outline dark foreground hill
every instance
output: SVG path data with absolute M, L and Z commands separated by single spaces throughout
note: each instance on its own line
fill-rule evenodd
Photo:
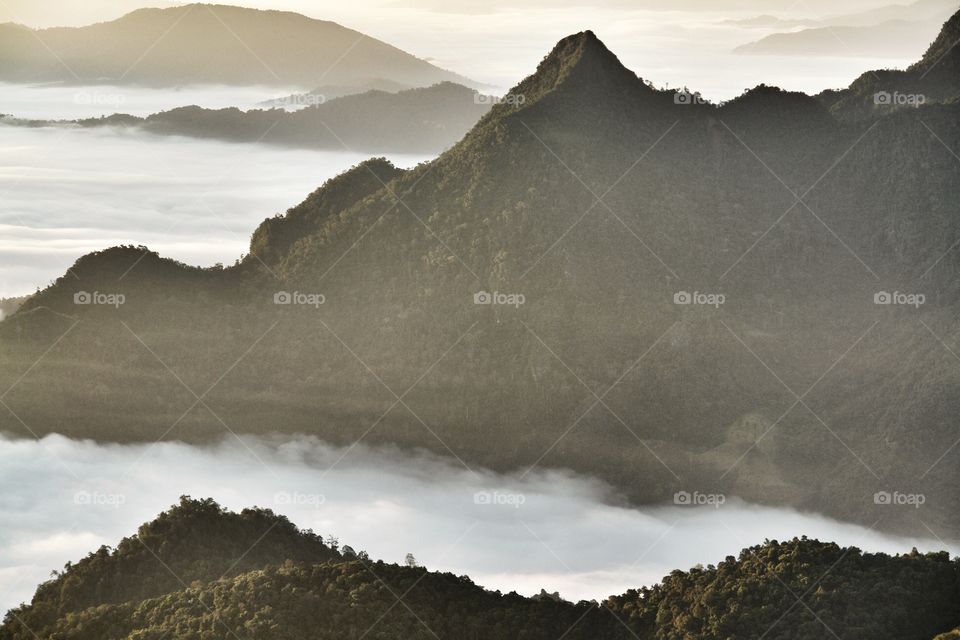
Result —
M 600 640 L 725 640 L 732 638 L 875 640 L 928 640 L 960 623 L 959 565 L 944 553 L 888 556 L 806 539 L 752 546 L 714 566 L 670 573 L 660 584 L 597 602 L 571 603 L 547 597 L 529 598 L 485 590 L 466 577 L 374 561 L 334 542 L 327 547 L 314 532 L 300 532 L 285 518 L 257 508 L 237 514 L 222 510 L 215 502 L 185 499 L 112 549 L 105 547 L 70 565 L 39 587 L 31 603 L 8 612 L 0 629 L 1 640 L 130 640 L 247 638 L 277 640 L 378 638 L 384 640 L 484 638 L 491 640 L 554 640 L 561 638 Z
M 0 428 L 26 436 L 57 431 L 106 441 L 219 439 L 228 429 L 239 432 L 307 432 L 343 446 L 358 441 L 424 448 L 498 471 L 559 466 L 602 477 L 636 503 L 669 502 L 678 491 L 735 494 L 751 501 L 813 510 L 878 528 L 945 537 L 960 535 L 960 459 L 955 418 L 959 414 L 960 220 L 960 104 L 949 100 L 846 118 L 817 98 L 761 85 L 719 108 L 679 92 L 655 90 L 629 70 L 589 31 L 566 38 L 452 149 L 409 172 L 372 159 L 333 179 L 284 215 L 268 219 L 254 232 L 249 254 L 229 269 L 188 268 L 138 247 L 119 247 L 87 256 L 0 326 L 0 388 L 6 388 Z M 926 77 L 956 69 L 957 48 L 944 49 Z
M 162 9 L 148 8 L 138 10 L 113 21 L 76 28 L 61 27 L 35 30 L 12 23 L 0 24 L 0 79 L 11 82 L 45 82 L 135 84 L 167 87 L 191 84 L 265 85 L 311 89 L 321 84 L 355 84 L 381 78 L 409 86 L 427 86 L 443 81 L 468 82 L 465 78 L 439 68 L 386 43 L 333 22 L 313 19 L 292 12 L 264 11 L 225 5 L 199 3 Z
M 118 126 L 161 135 L 179 135 L 235 141 L 282 145 L 301 148 L 431 154 L 440 152 L 456 143 L 489 109 L 495 99 L 458 84 L 445 82 L 429 87 L 411 89 L 394 93 L 377 90 L 343 97 L 292 112 L 280 108 L 244 111 L 236 108 L 208 109 L 196 106 L 181 107 L 142 118 L 125 114 L 67 122 L 31 121 L 3 118 L 2 123 L 21 126 L 76 126 L 89 127 Z

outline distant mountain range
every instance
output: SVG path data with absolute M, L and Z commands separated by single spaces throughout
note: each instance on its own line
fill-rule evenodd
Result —
M 795 29 L 781 33 L 776 33 L 736 48 L 734 52 L 749 54 L 807 56 L 874 56 L 889 57 L 912 56 L 924 46 L 931 28 L 941 23 L 958 9 L 955 0 L 917 0 L 909 4 L 892 4 L 865 11 L 837 15 L 821 20 L 780 19 L 769 15 L 748 19 L 725 21 L 739 26 Z
M 82 257 L 71 270 L 0 325 L 0 384 L 11 386 L 0 428 L 19 434 L 56 432 L 108 441 L 217 439 L 225 432 L 306 432 L 345 446 L 357 441 L 422 447 L 491 469 L 568 468 L 605 479 L 636 504 L 670 501 L 682 492 L 722 492 L 757 502 L 817 511 L 840 519 L 921 535 L 960 536 L 960 447 L 956 446 L 960 393 L 956 318 L 960 312 L 959 113 L 958 92 L 960 15 L 954 15 L 919 64 L 906 71 L 867 74 L 846 91 L 814 97 L 762 85 L 718 107 L 692 94 L 655 89 L 626 69 L 591 31 L 568 36 L 455 146 L 433 161 L 406 171 L 372 159 L 329 181 L 286 214 L 266 220 L 253 234 L 249 253 L 230 268 L 199 269 L 166 260 L 142 247 L 118 247 Z
M 186 498 L 113 548 L 103 547 L 63 569 L 39 587 L 31 603 L 8 612 L 0 629 L 0 640 L 68 639 L 73 640 L 159 640 L 163 638 L 234 638 L 302 640 L 357 640 L 370 637 L 385 640 L 483 638 L 490 640 L 578 640 L 721 640 L 764 637 L 773 640 L 819 640 L 827 636 L 847 640 L 947 640 L 960 622 L 958 564 L 945 553 L 887 556 L 803 538 L 754 546 L 715 565 L 670 573 L 661 583 L 596 602 L 571 603 L 544 593 L 534 598 L 485 590 L 467 577 L 375 561 L 360 552 L 309 531 L 300 531 L 284 517 L 259 508 L 230 513 L 212 501 Z
M 383 79 L 375 79 L 344 85 L 324 85 L 307 92 L 293 94 L 263 102 L 263 106 L 294 109 L 321 104 L 340 97 L 372 91 L 381 91 L 391 93 L 396 93 L 413 88 L 407 85 Z
M 928 24 L 904 20 L 897 20 L 869 26 L 844 26 L 807 28 L 797 32 L 777 33 L 735 48 L 734 53 L 751 54 L 805 56 L 862 56 L 883 55 L 889 57 L 912 55 L 922 46 L 923 39 L 929 32 Z
M 0 80 L 11 82 L 45 82 L 135 84 L 164 87 L 192 84 L 265 85 L 312 89 L 322 84 L 349 85 L 380 78 L 411 87 L 427 86 L 446 81 L 472 85 L 468 79 L 435 66 L 386 43 L 330 21 L 315 20 L 296 13 L 258 10 L 215 4 L 193 4 L 161 9 L 140 9 L 113 21 L 84 27 L 34 29 L 11 23 L 0 25 Z
M 440 152 L 453 145 L 489 110 L 496 99 L 454 83 L 445 82 L 426 88 L 410 89 L 393 93 L 377 90 L 342 97 L 291 112 L 281 108 L 243 111 L 236 108 L 208 109 L 196 106 L 182 107 L 143 118 L 124 114 L 67 122 L 19 120 L 11 117 L 0 117 L 0 123 L 22 126 L 78 126 L 87 127 L 120 126 L 161 135 L 181 135 L 241 142 L 252 142 L 304 148 L 428 154 Z

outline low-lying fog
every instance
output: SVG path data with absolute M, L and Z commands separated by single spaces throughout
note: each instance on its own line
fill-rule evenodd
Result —
M 601 598 L 656 581 L 674 569 L 715 562 L 768 538 L 783 540 L 804 534 L 872 551 L 940 550 L 942 543 L 893 537 L 812 514 L 755 506 L 730 498 L 721 507 L 662 506 L 636 509 L 620 506 L 606 487 L 588 478 L 545 469 L 522 478 L 468 470 L 456 463 L 429 456 L 359 446 L 351 450 L 330 447 L 310 437 L 292 441 L 232 438 L 215 447 L 201 448 L 178 443 L 150 445 L 101 445 L 51 435 L 40 441 L 0 439 L 0 486 L 17 488 L 0 493 L 0 611 L 30 598 L 36 585 L 69 560 L 76 561 L 102 544 L 113 545 L 175 502 L 181 494 L 213 498 L 233 510 L 258 504 L 286 515 L 295 523 L 389 562 L 401 562 L 409 551 L 427 568 L 470 575 L 480 586 L 531 595 L 543 588 L 572 600 Z
M 27 119 L 50 120 L 68 120 L 99 117 L 119 113 L 144 116 L 178 107 L 193 105 L 209 108 L 238 107 L 245 110 L 255 108 L 264 101 L 301 92 L 293 87 L 288 89 L 260 86 L 187 86 L 171 89 L 155 89 L 131 86 L 47 84 L 16 84 L 0 82 L 0 113 Z
M 121 244 L 146 245 L 163 255 L 194 265 L 231 264 L 248 249 L 250 235 L 262 220 L 297 204 L 326 180 L 373 154 L 303 150 L 176 137 L 160 137 L 122 129 L 28 128 L 0 125 L 0 298 L 31 293 L 60 276 L 83 254 Z M 391 154 L 390 159 L 400 166 L 412 166 L 429 157 Z

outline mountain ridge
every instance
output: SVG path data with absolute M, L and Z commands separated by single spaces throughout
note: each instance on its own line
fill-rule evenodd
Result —
M 471 85 L 472 81 L 437 67 L 384 42 L 338 24 L 285 11 L 251 9 L 229 5 L 197 3 L 177 7 L 140 9 L 115 20 L 82 27 L 57 27 L 40 30 L 0 24 L 9 34 L 0 44 L 0 78 L 14 82 L 62 81 L 68 83 L 109 82 L 167 87 L 188 84 L 257 84 L 311 89 L 321 83 L 346 83 L 381 77 L 412 86 L 425 86 L 446 80 Z
M 438 153 L 455 143 L 489 108 L 493 99 L 457 83 L 444 82 L 428 87 L 419 87 L 392 93 L 376 90 L 345 96 L 292 112 L 280 108 L 241 110 L 237 108 L 208 109 L 194 105 L 175 108 L 142 117 L 119 113 L 104 117 L 69 121 L 24 120 L 0 115 L 0 124 L 31 127 L 76 126 L 87 128 L 114 126 L 157 135 L 175 135 L 301 148 L 421 154 Z
M 233 638 L 239 629 L 252 638 L 362 638 L 375 631 L 378 638 L 436 637 L 534 638 L 540 640 L 558 637 L 651 640 L 679 640 L 692 634 L 705 640 L 766 635 L 774 640 L 820 638 L 826 628 L 838 638 L 927 639 L 960 623 L 958 564 L 945 553 L 872 554 L 804 538 L 781 542 L 767 540 L 711 566 L 673 571 L 659 583 L 598 602 L 569 603 L 558 597 L 526 597 L 482 589 L 467 577 L 375 561 L 330 537 L 328 547 L 312 531 L 301 531 L 283 516 L 266 509 L 225 510 L 212 500 L 184 498 L 112 549 L 102 547 L 42 584 L 31 602 L 7 613 L 0 628 L 1 640 L 51 637 L 84 640 L 156 639 L 175 632 L 177 637 Z
M 942 103 L 842 119 L 818 100 L 764 86 L 716 108 L 647 86 L 583 32 L 563 41 L 529 77 L 438 159 L 404 172 L 376 160 L 332 180 L 283 216 L 263 222 L 240 264 L 223 270 L 186 270 L 134 246 L 100 254 L 37 295 L 0 327 L 11 366 L 0 371 L 11 383 L 59 334 L 33 338 L 22 314 L 40 306 L 80 321 L 38 371 L 18 384 L 10 406 L 40 433 L 63 428 L 69 406 L 71 435 L 123 441 L 165 435 L 202 443 L 219 435 L 221 423 L 196 412 L 178 420 L 191 397 L 121 324 L 121 320 L 190 385 L 205 387 L 253 343 L 254 353 L 211 393 L 211 408 L 236 431 L 306 432 L 345 446 L 361 437 L 411 448 L 424 447 L 496 470 L 512 471 L 542 464 L 600 476 L 636 504 L 668 503 L 677 491 L 708 488 L 759 503 L 794 507 L 891 530 L 922 534 L 926 525 L 948 537 L 959 531 L 953 422 L 960 381 L 950 359 L 958 287 L 955 160 L 942 145 L 960 147 L 958 104 Z M 76 293 L 120 290 L 130 294 L 121 308 L 74 305 Z M 873 496 L 894 490 L 927 495 L 923 512 L 876 503 Z M 922 293 L 927 303 L 913 307 L 875 302 L 882 292 Z M 312 306 L 273 304 L 294 293 L 323 294 L 325 303 Z M 484 304 L 484 293 L 514 295 L 515 305 Z M 686 295 L 724 295 L 713 305 L 683 303 Z M 402 407 L 390 392 L 414 384 Z M 6 416 L 0 425 L 23 429 Z

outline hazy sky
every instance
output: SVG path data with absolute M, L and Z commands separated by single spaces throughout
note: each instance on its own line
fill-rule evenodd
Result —
M 945 548 L 943 543 L 892 537 L 811 514 L 753 506 L 731 499 L 719 508 L 663 506 L 637 510 L 611 504 L 608 489 L 593 480 L 555 471 L 534 473 L 523 479 L 478 470 L 474 474 L 453 461 L 383 449 L 337 449 L 308 438 L 278 443 L 256 438 L 230 439 L 216 447 L 199 448 L 177 443 L 154 445 L 99 445 L 50 435 L 41 441 L 0 439 L 0 486 L 20 488 L 0 497 L 0 611 L 29 597 L 36 585 L 69 560 L 75 561 L 102 544 L 113 545 L 178 500 L 180 494 L 214 498 L 234 510 L 257 504 L 285 514 L 295 523 L 391 562 L 401 562 L 408 551 L 429 569 L 466 574 L 485 587 L 531 595 L 543 588 L 573 600 L 599 598 L 658 581 L 672 569 L 717 562 L 767 538 L 785 540 L 802 534 L 872 551 L 908 552 L 913 545 L 925 550 Z
M 584 0 L 577 2 L 534 0 L 360 0 L 349 2 L 293 0 L 238 0 L 232 4 L 263 8 L 294 10 L 316 18 L 332 20 L 384 40 L 414 54 L 479 81 L 505 89 L 532 71 L 544 54 L 563 36 L 588 28 L 594 30 L 629 67 L 658 85 L 687 85 L 717 99 L 726 99 L 762 82 L 780 84 L 786 88 L 813 91 L 844 85 L 869 68 L 904 65 L 919 55 L 936 33 L 936 25 L 931 23 L 930 36 L 874 51 L 869 55 L 858 54 L 855 47 L 842 47 L 829 57 L 790 58 L 729 55 L 733 48 L 782 29 L 747 28 L 723 23 L 724 19 L 774 15 L 781 18 L 821 19 L 897 4 L 909 4 L 911 0 L 846 0 L 843 4 L 825 0 Z M 114 18 L 134 8 L 177 3 L 141 0 L 0 0 L 0 21 L 13 20 L 34 26 L 73 25 Z M 922 0 L 927 3 L 950 5 L 952 0 Z

